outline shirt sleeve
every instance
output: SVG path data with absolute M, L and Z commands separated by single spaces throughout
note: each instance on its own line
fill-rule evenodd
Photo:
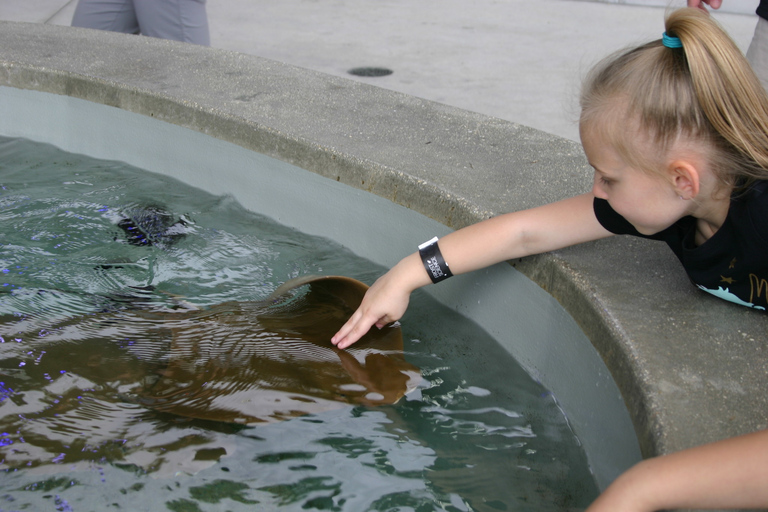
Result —
M 643 236 L 623 217 L 614 210 L 607 201 L 603 199 L 595 198 L 593 204 L 593 208 L 597 219 L 603 227 L 612 233 L 617 234 L 624 234 L 636 236 Z
M 768 181 L 760 181 L 751 190 L 749 200 L 746 208 L 751 230 L 762 245 L 764 247 L 768 246 Z

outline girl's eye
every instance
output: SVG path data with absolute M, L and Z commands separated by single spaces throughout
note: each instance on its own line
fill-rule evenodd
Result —
M 612 180 L 610 180 L 600 175 L 599 180 L 602 185 L 609 186 L 613 183 Z

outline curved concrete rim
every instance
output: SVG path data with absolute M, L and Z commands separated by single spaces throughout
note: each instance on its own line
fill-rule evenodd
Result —
M 268 156 L 375 195 L 422 214 L 453 230 L 500 213 L 535 206 L 589 190 L 592 175 L 578 144 L 527 127 L 389 91 L 247 55 L 154 39 L 53 26 L 0 22 L 0 86 L 71 97 L 164 121 Z M 767 316 L 716 299 L 692 287 L 667 247 L 642 240 L 616 237 L 602 241 L 509 263 L 557 299 L 591 341 L 615 380 L 631 417 L 643 456 L 662 454 L 765 427 L 767 368 L 765 355 Z

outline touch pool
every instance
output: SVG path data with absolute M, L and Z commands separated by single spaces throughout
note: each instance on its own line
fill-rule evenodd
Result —
M 15 227 L 3 234 L 2 253 L 3 380 L 0 407 L 3 458 L 2 509 L 98 510 L 105 503 L 124 509 L 151 509 L 161 499 L 168 510 L 258 509 L 381 510 L 502 510 L 579 509 L 598 493 L 584 452 L 554 396 L 534 380 L 483 330 L 421 293 L 402 323 L 408 361 L 420 369 L 423 377 L 415 389 L 394 405 L 344 407 L 254 427 L 191 419 L 157 412 L 124 398 L 162 360 L 167 346 L 155 330 L 137 328 L 137 314 L 148 306 L 173 308 L 178 297 L 203 308 L 223 301 L 263 299 L 286 279 L 307 274 L 344 274 L 369 282 L 384 270 L 327 239 L 303 234 L 243 209 L 232 197 L 213 195 L 171 179 L 112 162 L 65 153 L 53 147 L 16 139 L 1 139 L 2 221 Z M 150 245 L 130 244 L 118 224 L 124 212 L 142 204 L 160 205 L 184 226 Z M 97 315 L 110 306 L 125 313 L 96 332 L 60 333 L 56 328 L 72 316 Z

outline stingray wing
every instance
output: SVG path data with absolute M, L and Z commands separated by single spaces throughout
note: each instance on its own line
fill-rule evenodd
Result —
M 346 404 L 381 404 L 394 403 L 416 384 L 420 376 L 419 370 L 405 361 L 400 327 L 392 326 L 371 332 L 351 350 L 341 352 L 330 343 L 330 339 L 360 303 L 367 287 L 358 281 L 333 276 L 304 278 L 290 282 L 265 302 L 226 303 L 190 316 L 183 322 L 175 322 L 170 362 L 163 375 L 142 399 L 143 403 L 157 410 L 189 417 L 247 424 L 276 421 L 291 417 L 340 407 Z

